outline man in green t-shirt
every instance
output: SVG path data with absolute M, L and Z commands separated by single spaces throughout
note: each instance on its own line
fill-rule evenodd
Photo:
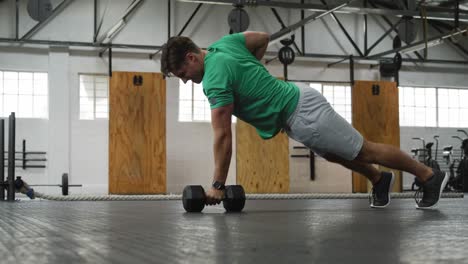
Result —
M 165 76 L 175 75 L 185 82 L 190 81 L 203 84 L 203 91 L 208 99 L 211 109 L 212 125 L 214 133 L 214 153 L 215 167 L 212 186 L 206 193 L 207 205 L 218 204 L 224 195 L 224 185 L 228 173 L 232 152 L 231 118 L 232 114 L 255 127 L 260 137 L 267 139 L 274 137 L 279 131 L 284 130 L 288 136 L 305 145 L 319 155 L 332 162 L 338 163 L 367 177 L 373 184 L 371 207 L 376 208 L 386 207 L 390 201 L 390 194 L 395 176 L 391 173 L 378 171 L 372 164 L 378 164 L 390 168 L 404 171 L 414 174 L 423 184 L 423 198 L 417 202 L 417 208 L 425 209 L 434 207 L 437 203 L 448 179 L 445 173 L 428 167 L 414 160 L 410 156 L 393 146 L 368 141 L 334 110 L 322 95 L 316 90 L 277 79 L 270 74 L 260 61 L 263 57 L 269 43 L 269 34 L 261 32 L 245 32 L 225 36 L 211 45 L 205 50 L 200 49 L 192 40 L 186 37 L 171 37 L 163 47 L 161 58 L 161 70 Z

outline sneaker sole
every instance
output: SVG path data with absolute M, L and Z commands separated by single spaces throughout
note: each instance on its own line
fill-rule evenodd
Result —
M 437 205 L 441 197 L 441 195 L 443 191 L 444 190 L 449 178 L 447 173 L 445 173 L 444 176 L 443 182 L 442 182 L 438 200 L 434 205 L 427 207 L 419 207 L 416 203 L 416 208 L 418 209 L 425 210 L 430 209 L 434 209 Z
M 372 204 L 369 206 L 372 208 L 384 208 L 388 206 L 390 204 L 391 196 L 390 194 L 392 189 L 393 189 L 393 187 L 395 176 L 393 172 L 391 172 L 392 176 L 391 183 L 390 181 L 390 186 L 388 194 L 388 203 L 386 205 L 382 206 L 376 206 Z

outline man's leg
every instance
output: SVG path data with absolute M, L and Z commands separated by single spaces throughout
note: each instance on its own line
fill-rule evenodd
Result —
M 393 186 L 394 178 L 394 174 L 390 172 L 381 172 L 372 165 L 373 164 L 366 163 L 356 160 L 349 161 L 332 154 L 325 154 L 324 157 L 329 161 L 341 164 L 342 165 L 347 168 L 357 172 L 367 177 L 373 184 L 372 193 L 370 197 L 371 207 L 376 208 L 383 208 L 388 206 L 390 202 L 390 192 Z
M 423 183 L 427 181 L 433 174 L 432 169 L 424 164 L 413 159 L 407 154 L 402 151 L 398 148 L 391 145 L 376 143 L 364 140 L 363 146 L 361 150 L 355 160 L 360 162 L 376 164 L 382 165 L 389 168 L 403 171 L 408 172 L 416 176 Z
M 355 160 L 368 163 L 374 163 L 391 168 L 409 172 L 416 176 L 423 183 L 423 196 L 421 200 L 417 202 L 417 208 L 422 209 L 428 209 L 436 206 L 444 189 L 448 179 L 448 175 L 440 170 L 434 169 L 412 159 L 410 156 L 403 152 L 398 148 L 388 145 L 365 141 L 362 148 Z
M 325 154 L 323 157 L 328 161 L 332 162 L 337 163 L 351 170 L 359 173 L 363 175 L 370 180 L 372 184 L 376 183 L 380 180 L 381 174 L 379 170 L 373 166 L 373 165 L 356 160 L 349 161 L 342 158 L 333 154 Z

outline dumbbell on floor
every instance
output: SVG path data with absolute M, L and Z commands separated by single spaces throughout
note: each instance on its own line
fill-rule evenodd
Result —
M 184 209 L 188 212 L 201 212 L 205 206 L 206 200 L 205 192 L 202 186 L 196 185 L 189 185 L 184 188 L 182 197 L 183 205 Z M 225 192 L 225 196 L 222 201 L 223 201 L 223 205 L 227 212 L 241 212 L 245 204 L 245 193 L 243 187 L 240 185 L 231 185 L 226 187 Z

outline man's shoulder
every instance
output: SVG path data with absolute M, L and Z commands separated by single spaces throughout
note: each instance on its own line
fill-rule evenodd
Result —
M 223 47 L 235 45 L 233 46 L 240 46 L 245 45 L 245 38 L 243 34 L 244 33 L 237 33 L 235 34 L 225 35 L 213 43 L 208 47 L 208 50 Z
M 212 51 L 208 53 L 208 57 L 210 58 L 217 59 L 226 60 L 233 59 L 233 57 L 229 54 L 225 52 L 221 51 Z
M 207 65 L 211 66 L 212 65 L 216 67 L 218 67 L 223 64 L 230 64 L 236 62 L 236 59 L 234 58 L 229 54 L 224 52 L 218 51 L 211 51 L 213 52 L 209 52 L 207 56 Z

